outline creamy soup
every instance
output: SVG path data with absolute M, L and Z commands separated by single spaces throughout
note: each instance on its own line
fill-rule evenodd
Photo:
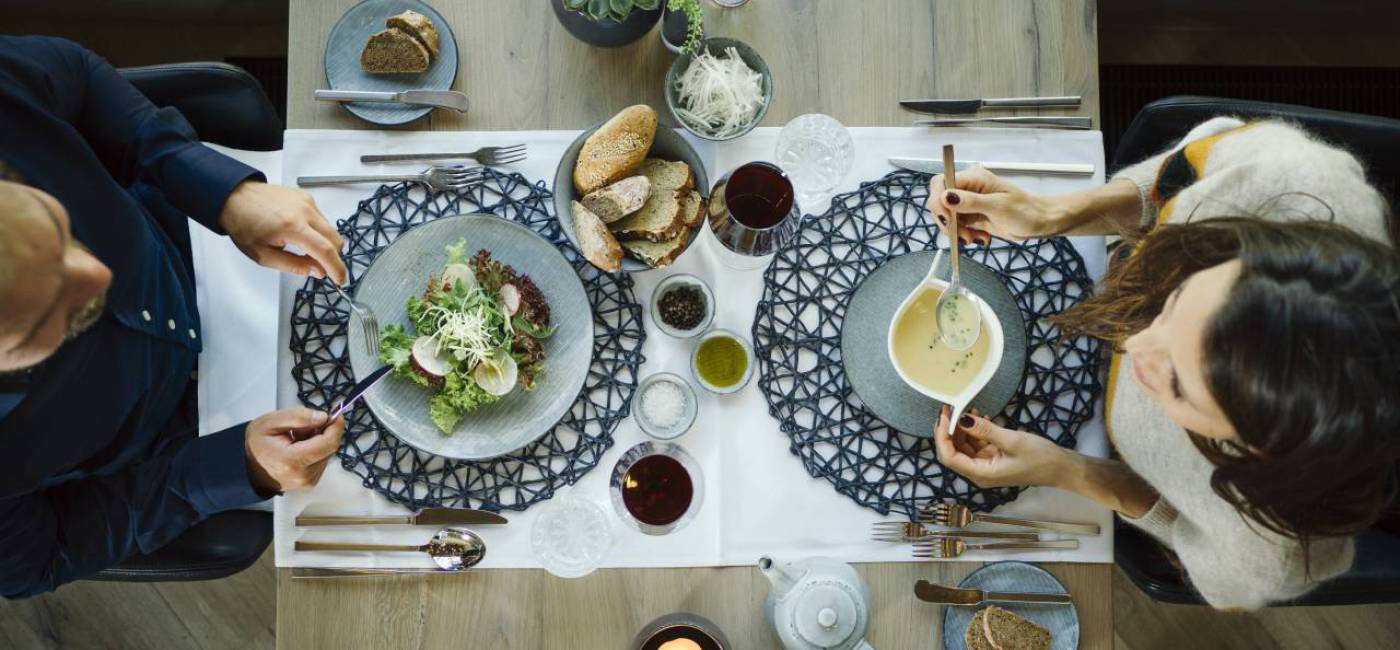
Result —
M 952 350 L 939 337 L 936 303 L 941 293 L 939 289 L 925 288 L 918 294 L 895 325 L 893 340 L 893 353 L 900 367 L 909 379 L 931 391 L 951 396 L 959 394 L 966 389 L 987 361 L 989 346 L 989 337 L 984 326 L 972 347 L 961 351 Z M 977 308 L 969 302 L 968 308 Z

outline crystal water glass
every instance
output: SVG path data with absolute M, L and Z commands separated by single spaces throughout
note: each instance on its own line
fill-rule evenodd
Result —
M 535 557 L 548 572 L 561 578 L 578 578 L 589 574 L 600 566 L 613 546 L 615 539 L 610 518 L 602 507 L 589 499 L 568 494 L 562 494 L 545 503 L 531 528 L 531 546 Z
M 830 197 L 839 184 L 851 170 L 854 160 L 854 144 L 848 131 L 838 120 L 823 114 L 805 114 L 792 119 L 782 129 L 779 135 L 775 155 L 777 162 L 792 181 L 800 203 L 807 212 L 820 212 L 819 205 Z

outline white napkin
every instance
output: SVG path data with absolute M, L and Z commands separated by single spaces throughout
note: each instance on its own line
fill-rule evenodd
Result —
M 702 467 L 703 504 L 695 519 L 683 530 L 665 537 L 650 537 L 616 522 L 617 544 L 603 565 L 611 567 L 670 567 L 750 564 L 763 554 L 782 556 L 832 555 L 850 561 L 909 561 L 909 548 L 868 542 L 870 523 L 881 518 L 836 492 L 828 481 L 808 477 L 768 410 L 755 380 L 739 393 L 725 397 L 700 394 L 700 415 L 691 431 L 678 440 Z M 960 158 L 1034 162 L 1089 162 L 1100 170 L 1091 178 L 1015 178 L 1031 192 L 1067 192 L 1103 183 L 1103 149 L 1098 132 L 973 129 L 852 128 L 857 164 L 839 187 L 844 193 L 893 169 L 884 160 L 889 156 L 933 157 L 939 144 L 956 143 Z M 562 151 L 575 138 L 577 131 L 479 132 L 399 132 L 291 130 L 285 135 L 284 182 L 292 184 L 296 176 L 417 170 L 415 165 L 360 165 L 360 154 L 462 149 L 524 142 L 529 146 L 529 160 L 510 169 L 549 186 Z M 405 512 L 362 484 L 361 479 L 333 463 L 316 489 L 276 500 L 276 558 L 278 567 L 432 567 L 424 554 L 294 552 L 296 539 L 395 543 L 424 542 L 434 531 L 421 527 L 373 527 L 295 528 L 296 514 L 376 514 Z M 635 299 L 644 306 L 657 282 L 673 272 L 688 272 L 706 279 L 718 295 L 719 310 L 714 325 L 748 335 L 762 287 L 761 271 L 739 273 L 718 265 L 708 233 L 669 270 L 636 275 Z M 1029 561 L 1109 562 L 1112 558 L 1111 513 L 1078 497 L 1049 489 L 1033 489 L 997 512 L 1101 524 L 1104 535 L 1084 540 L 1079 551 L 1024 553 L 1015 557 Z M 476 527 L 490 548 L 482 567 L 538 567 L 530 552 L 529 531 L 539 507 L 507 513 L 510 525 Z M 739 163 L 772 157 L 779 128 L 760 128 L 732 143 L 699 143 L 712 182 Z M 612 466 L 628 448 L 646 439 L 630 418 L 615 430 L 615 443 L 598 465 L 569 490 L 612 510 L 607 485 Z M 655 329 L 647 313 L 642 377 L 666 370 L 687 376 L 690 342 L 671 339 Z M 283 278 L 280 316 L 278 404 L 295 405 L 287 327 L 292 295 L 299 283 Z M 313 189 L 319 207 L 334 220 L 348 217 L 372 187 Z M 1102 274 L 1105 261 L 1102 238 L 1083 238 L 1076 241 L 1092 276 Z M 1080 450 L 1101 456 L 1107 447 L 1100 417 L 1080 431 Z M 999 559 L 999 555 L 983 554 L 978 559 Z

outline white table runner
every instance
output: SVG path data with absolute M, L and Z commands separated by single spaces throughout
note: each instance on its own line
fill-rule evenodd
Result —
M 678 441 L 697 458 L 703 470 L 704 503 L 696 518 L 683 530 L 665 537 L 648 537 L 616 521 L 617 544 L 604 567 L 676 567 L 750 564 L 763 554 L 787 556 L 830 555 L 849 561 L 910 561 L 909 547 L 869 542 L 869 524 L 881 518 L 836 492 L 828 481 L 808 477 L 772 418 L 755 381 L 731 397 L 700 394 L 700 415 L 694 428 Z M 969 129 L 853 128 L 857 164 L 839 188 L 844 193 L 891 170 L 886 156 L 936 156 L 939 144 L 955 143 L 962 159 L 1093 163 L 1099 171 L 1091 178 L 1015 177 L 1027 191 L 1058 194 L 1103 183 L 1103 155 L 1100 133 L 1088 132 Z M 551 184 L 557 161 L 578 131 L 482 132 L 395 132 L 290 130 L 286 133 L 283 182 L 292 186 L 299 175 L 413 171 L 414 165 L 360 165 L 360 154 L 462 149 L 523 142 L 529 145 L 529 160 L 510 169 Z M 421 544 L 433 531 L 419 527 L 351 527 L 299 529 L 292 524 L 296 514 L 397 514 L 405 511 L 362 485 L 360 479 L 333 462 L 316 488 L 276 499 L 276 564 L 281 567 L 431 567 L 425 554 L 321 553 L 293 552 L 296 539 Z M 739 273 L 717 264 L 707 232 L 670 270 L 636 275 L 635 298 L 644 305 L 656 283 L 671 272 L 687 272 L 706 278 L 720 298 L 715 326 L 748 333 L 762 289 L 761 272 Z M 1099 523 L 1105 534 L 1081 540 L 1080 550 L 1019 553 L 1014 557 L 1028 561 L 1111 562 L 1112 554 L 1111 513 L 1079 497 L 1051 489 L 1036 488 L 997 511 L 1004 514 Z M 506 512 L 510 525 L 476 527 L 490 548 L 482 567 L 537 567 L 529 548 L 529 530 L 538 506 L 522 512 Z M 778 128 L 761 128 L 733 143 L 695 142 L 712 180 L 744 161 L 772 158 Z M 630 418 L 614 432 L 615 443 L 596 468 L 569 490 L 611 509 L 606 485 L 613 464 L 627 448 L 646 439 Z M 277 404 L 284 407 L 297 404 L 290 368 L 288 318 L 298 279 L 282 276 L 278 329 Z M 648 313 L 643 377 L 660 370 L 688 374 L 688 343 L 671 339 L 655 330 Z M 319 207 L 333 221 L 351 215 L 372 186 L 313 189 Z M 1079 432 L 1079 451 L 1102 457 L 1107 449 L 1101 414 Z M 1106 260 L 1100 237 L 1075 240 L 1093 278 L 1102 274 Z M 979 554 L 974 560 L 1000 559 L 996 554 Z M 820 206 L 804 206 L 810 214 Z

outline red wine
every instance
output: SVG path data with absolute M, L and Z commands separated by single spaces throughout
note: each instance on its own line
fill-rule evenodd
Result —
M 629 468 L 622 481 L 622 498 L 627 509 L 637 520 L 650 525 L 663 526 L 675 522 L 689 509 L 694 495 L 694 487 L 690 475 L 679 461 L 664 455 L 650 455 L 639 459 Z
M 778 168 L 764 162 L 752 162 L 739 167 L 731 173 L 725 191 L 726 207 L 736 220 L 749 228 L 758 229 L 770 228 L 782 222 L 793 208 L 794 194 L 792 184 Z

